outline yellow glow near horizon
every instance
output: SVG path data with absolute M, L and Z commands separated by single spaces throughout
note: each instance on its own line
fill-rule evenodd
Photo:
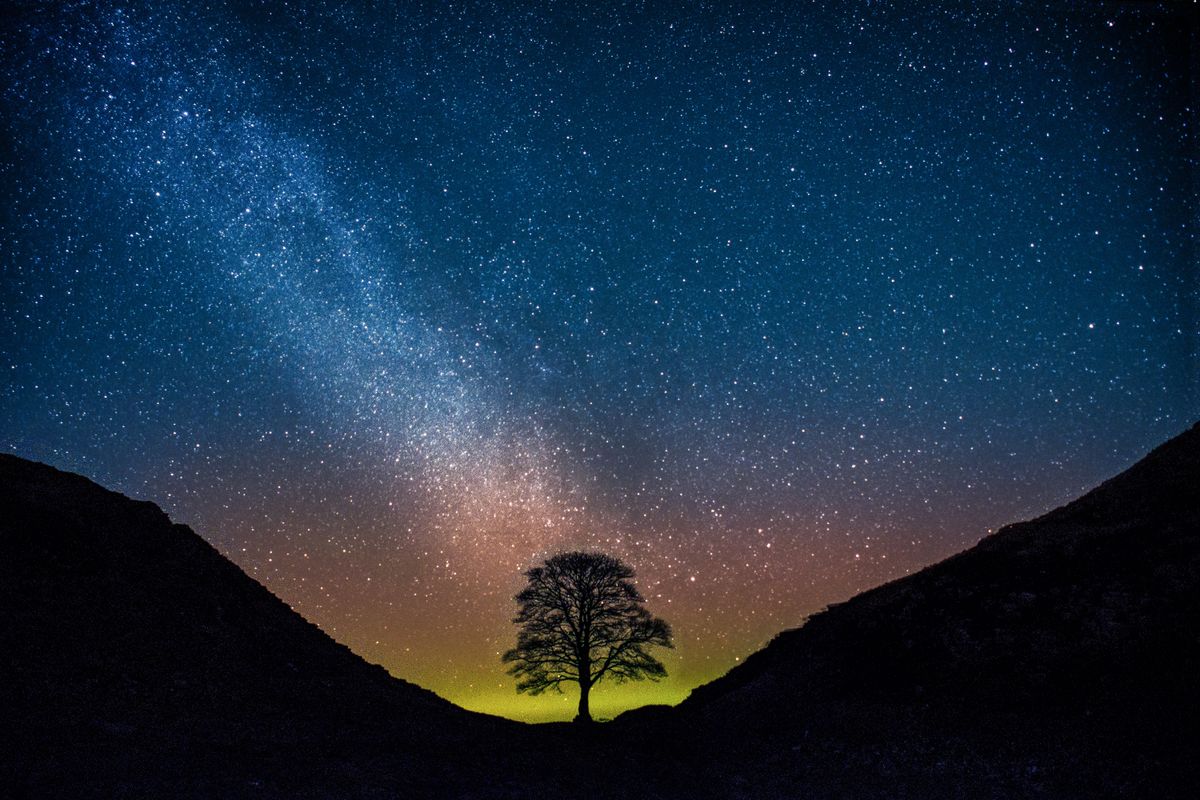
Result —
M 518 693 L 514 690 L 481 693 L 462 698 L 446 698 L 468 710 L 500 716 L 519 721 L 531 723 L 569 721 L 575 717 L 578 701 L 578 687 L 572 684 L 564 687 L 563 693 L 548 692 L 536 697 Z M 589 699 L 590 710 L 594 719 L 601 721 L 614 718 L 623 712 L 646 705 L 675 705 L 686 697 L 689 690 L 676 686 L 646 681 L 622 685 L 598 686 L 593 689 Z

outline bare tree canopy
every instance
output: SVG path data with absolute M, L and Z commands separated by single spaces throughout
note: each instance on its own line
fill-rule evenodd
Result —
M 644 600 L 631 581 L 635 572 L 620 560 L 600 553 L 572 552 L 556 555 L 525 573 L 529 584 L 515 598 L 521 607 L 513 622 L 520 627 L 517 646 L 503 654 L 503 662 L 512 664 L 509 673 L 517 678 L 517 691 L 537 695 L 551 688 L 560 691 L 563 682 L 579 683 L 580 695 L 577 721 L 591 721 L 588 699 L 591 687 L 607 676 L 616 682 L 646 679 L 657 680 L 667 675 L 664 665 L 648 652 L 649 646 L 672 647 L 670 626 L 644 609 Z

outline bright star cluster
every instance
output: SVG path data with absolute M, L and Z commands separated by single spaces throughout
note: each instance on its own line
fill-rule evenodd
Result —
M 905 3 L 641 3 L 19 2 L 1 20 L 0 446 L 162 505 L 314 622 L 364 656 L 467 707 L 529 719 L 570 718 L 572 699 L 517 697 L 497 656 L 510 645 L 520 572 L 561 548 L 605 549 L 634 565 L 651 609 L 677 629 L 667 682 L 600 692 L 592 706 L 602 716 L 642 702 L 674 702 L 820 607 L 964 549 L 1000 524 L 1043 512 L 1116 472 L 1199 416 L 1193 81 L 1189 66 L 1190 11 L 1182 4 Z

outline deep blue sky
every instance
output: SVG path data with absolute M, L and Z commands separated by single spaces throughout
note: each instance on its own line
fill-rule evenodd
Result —
M 168 508 L 305 614 L 362 653 L 469 706 L 509 712 L 510 685 L 494 655 L 511 637 L 511 600 L 523 569 L 561 547 L 604 547 L 639 567 L 653 610 L 675 622 L 681 640 L 663 696 L 671 700 L 822 605 L 966 547 L 999 524 L 1042 512 L 1119 470 L 1199 416 L 1193 93 L 1188 61 L 1195 18 L 1176 4 L 956 3 L 613 4 L 407 5 L 23 2 L 0 15 L 3 150 L 0 154 L 0 448 L 75 471 Z

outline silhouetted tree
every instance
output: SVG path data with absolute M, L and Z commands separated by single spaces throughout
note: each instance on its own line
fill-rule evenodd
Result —
M 517 646 L 503 655 L 503 662 L 513 664 L 508 673 L 518 678 L 517 691 L 537 695 L 551 688 L 560 691 L 562 682 L 578 682 L 580 693 L 576 722 L 591 722 L 588 700 L 591 688 L 606 676 L 618 682 L 646 679 L 657 680 L 667 674 L 663 665 L 647 651 L 648 646 L 672 647 L 670 626 L 643 608 L 644 599 L 631 582 L 635 571 L 617 559 L 600 553 L 572 552 L 556 555 L 525 573 L 529 584 L 515 598 L 521 607 L 513 622 L 520 627 Z

